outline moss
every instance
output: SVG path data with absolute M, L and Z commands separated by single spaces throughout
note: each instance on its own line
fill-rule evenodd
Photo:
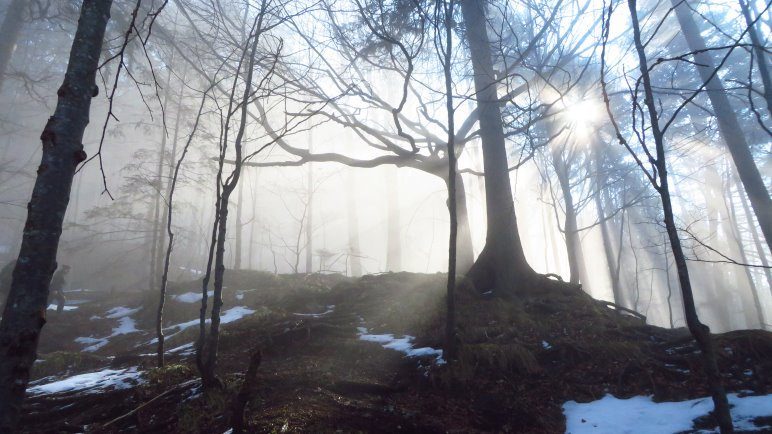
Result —
M 102 367 L 106 364 L 107 359 L 90 353 L 57 351 L 40 356 L 37 362 L 33 365 L 32 372 L 32 378 L 40 378 L 55 375 L 67 375 L 71 372 L 82 371 L 86 371 Z
M 157 386 L 165 386 L 174 385 L 191 378 L 195 375 L 193 369 L 187 365 L 181 364 L 168 364 L 161 368 L 154 368 L 147 371 L 146 376 L 148 381 L 148 385 L 152 387 Z

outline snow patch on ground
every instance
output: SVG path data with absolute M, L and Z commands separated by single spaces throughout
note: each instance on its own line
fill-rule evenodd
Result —
M 71 306 L 65 305 L 63 309 L 65 311 L 72 311 L 77 309 L 79 307 L 75 306 Z M 57 305 L 55 304 L 50 304 L 49 306 L 48 304 L 47 310 L 57 311 Z
M 415 337 L 407 335 L 397 339 L 393 334 L 369 334 L 367 328 L 363 327 L 358 327 L 358 335 L 360 340 L 381 344 L 382 347 L 400 352 L 404 354 L 408 357 L 435 357 L 435 364 L 440 365 L 447 363 L 443 358 L 443 350 L 428 347 L 414 348 L 413 342 Z
M 141 375 L 135 366 L 124 370 L 116 370 L 106 369 L 101 371 L 82 374 L 70 377 L 54 382 L 31 387 L 27 390 L 27 394 L 31 396 L 58 393 L 76 391 L 85 391 L 88 393 L 97 393 L 109 390 L 130 388 L 142 382 Z
M 185 303 L 196 303 L 202 300 L 202 294 L 199 292 L 188 292 L 173 296 L 174 300 Z M 213 291 L 208 291 L 207 293 L 208 297 L 213 297 Z
M 88 345 L 82 350 L 88 352 L 95 352 L 109 343 L 109 339 L 116 336 L 139 332 L 136 326 L 135 320 L 128 315 L 138 312 L 140 308 L 131 309 L 124 307 L 117 307 L 110 310 L 106 313 L 106 318 L 114 319 L 118 319 L 118 325 L 112 329 L 111 335 L 102 338 L 88 337 L 78 337 L 74 341 L 81 344 Z
M 113 319 L 122 318 L 135 313 L 141 309 L 137 308 L 132 309 L 127 307 L 120 306 L 107 311 L 105 318 Z
M 333 312 L 334 312 L 335 306 L 336 305 L 329 305 L 325 307 L 327 310 L 321 313 L 293 313 L 293 315 L 304 317 L 316 318 L 320 318 L 325 316 Z
M 237 321 L 256 312 L 255 310 L 242 306 L 236 306 L 221 313 L 220 318 L 221 325 Z M 174 332 L 166 337 L 167 339 L 172 337 L 191 327 L 198 326 L 201 319 L 195 319 L 189 321 L 169 326 L 163 329 L 166 331 L 172 331 Z M 157 338 L 155 338 L 149 342 L 153 344 L 157 342 Z M 206 319 L 207 324 L 211 322 L 211 319 Z
M 628 399 L 619 399 L 607 394 L 603 399 L 587 403 L 567 402 L 563 405 L 563 411 L 566 417 L 566 434 L 573 434 L 623 434 L 627 433 L 644 434 L 657 434 L 676 433 L 693 429 L 693 419 L 707 415 L 713 408 L 713 402 L 709 397 L 687 401 L 654 403 L 650 397 L 639 396 Z M 753 419 L 763 416 L 772 416 L 772 395 L 740 397 L 736 394 L 728 394 L 728 400 L 733 407 L 731 410 L 736 430 L 754 431 L 771 430 L 772 426 L 760 427 L 752 423 Z M 699 431 L 703 433 L 713 433 L 718 431 Z

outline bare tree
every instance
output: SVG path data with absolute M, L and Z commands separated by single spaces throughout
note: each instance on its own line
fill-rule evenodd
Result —
M 638 15 L 636 0 L 628 0 L 628 6 L 631 18 L 635 51 L 637 55 L 640 74 L 640 81 L 644 95 L 644 103 L 655 147 L 653 154 L 645 141 L 639 136 L 639 141 L 645 155 L 645 159 L 652 167 L 646 165 L 621 132 L 610 105 L 605 73 L 605 57 L 611 17 L 613 10 L 613 3 L 609 5 L 607 17 L 603 22 L 603 44 L 601 58 L 601 83 L 606 109 L 619 141 L 629 152 L 659 195 L 661 201 L 665 227 L 675 263 L 682 295 L 687 325 L 701 352 L 715 409 L 714 415 L 723 434 L 734 432 L 726 394 L 718 367 L 715 350 L 709 328 L 701 322 L 697 312 L 686 259 L 676 225 L 671 196 L 669 182 L 665 143 L 665 131 L 660 125 L 659 113 L 654 96 L 649 63 L 642 39 Z M 638 107 L 638 93 L 632 93 L 634 107 Z

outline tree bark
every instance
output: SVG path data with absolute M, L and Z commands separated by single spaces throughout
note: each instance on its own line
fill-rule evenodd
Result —
M 486 244 L 468 275 L 479 291 L 494 289 L 501 293 L 515 292 L 528 286 L 536 274 L 527 262 L 518 231 L 517 223 L 507 161 L 507 153 L 493 64 L 485 14 L 485 2 L 474 0 L 462 0 L 461 6 L 472 65 L 483 155 L 487 219 Z
M 0 326 L 0 432 L 14 432 L 19 420 L 19 415 L 32 364 L 36 358 L 36 351 L 40 332 L 45 322 L 46 305 L 51 278 L 56 266 L 56 256 L 76 166 L 86 158 L 82 143 L 84 131 L 89 121 L 91 100 L 97 93 L 95 78 L 107 23 L 110 16 L 111 0 L 84 0 L 63 83 L 57 92 L 58 100 L 54 114 L 49 119 L 41 135 L 43 152 L 28 210 L 19 257 L 14 271 L 11 289 Z
M 687 4 L 678 0 L 671 0 L 685 38 L 690 49 L 695 52 L 693 64 L 698 71 L 707 91 L 708 97 L 714 109 L 718 123 L 719 131 L 727 146 L 743 185 L 747 193 L 768 246 L 772 249 L 772 200 L 756 165 L 742 129 L 732 108 L 721 80 L 715 75 L 711 80 L 711 75 L 715 68 L 713 61 Z

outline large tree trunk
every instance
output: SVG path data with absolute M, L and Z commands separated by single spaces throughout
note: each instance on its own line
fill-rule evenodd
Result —
M 45 316 L 49 285 L 56 266 L 56 258 L 63 220 L 68 205 L 73 176 L 77 165 L 86 158 L 82 143 L 84 131 L 88 123 L 91 100 L 97 93 L 95 78 L 106 27 L 110 14 L 111 0 L 84 0 L 63 84 L 58 91 L 58 102 L 53 116 L 49 118 L 41 137 L 43 152 L 30 202 L 18 261 L 14 270 L 11 289 L 0 326 L 0 432 L 15 432 L 32 364 L 36 358 L 36 351 L 40 332 L 46 321 Z
M 5 76 L 18 40 L 19 35 L 23 26 L 24 13 L 24 9 L 27 3 L 25 0 L 12 0 L 6 9 L 6 13 L 0 28 L 0 92 L 4 83 Z
M 715 68 L 714 63 L 691 13 L 689 5 L 678 0 L 671 0 L 684 35 L 690 50 L 694 52 L 694 64 L 698 71 L 702 80 L 706 85 L 707 94 L 714 109 L 718 123 L 719 131 L 728 148 L 741 179 L 768 245 L 772 250 L 772 200 L 756 165 L 742 129 L 732 108 L 723 85 L 717 76 L 710 78 Z
M 485 15 L 485 2 L 474 0 L 463 0 L 461 4 L 463 17 L 466 27 L 466 35 L 469 45 L 469 53 L 472 63 L 481 139 L 482 143 L 486 201 L 487 221 L 486 244 L 468 275 L 478 290 L 494 289 L 501 293 L 513 292 L 527 287 L 536 274 L 527 262 L 521 241 L 519 236 L 509 175 L 507 153 L 491 53 L 491 47 L 487 33 L 487 23 Z

